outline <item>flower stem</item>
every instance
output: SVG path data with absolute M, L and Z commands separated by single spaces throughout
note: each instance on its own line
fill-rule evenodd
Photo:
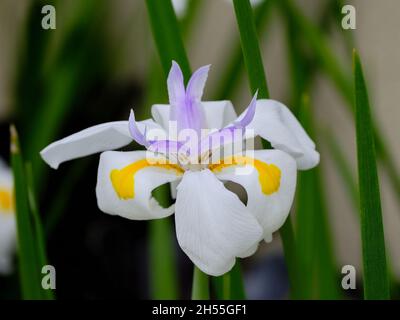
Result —
M 205 274 L 199 269 L 195 266 L 194 267 L 193 281 L 192 290 L 192 300 L 207 300 L 210 298 L 209 295 L 209 277 Z

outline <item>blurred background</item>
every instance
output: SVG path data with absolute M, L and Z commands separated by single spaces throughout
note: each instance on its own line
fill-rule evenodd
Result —
M 37 153 L 52 141 L 99 123 L 127 119 L 131 107 L 139 114 L 141 120 L 149 117 L 150 106 L 155 103 L 166 103 L 166 84 L 152 36 L 144 0 L 72 0 L 68 1 L 0 0 L 0 152 L 3 159 L 9 162 L 9 123 L 15 123 L 19 132 L 24 156 L 32 162 L 41 214 L 47 240 L 48 258 L 57 271 L 57 298 L 152 298 L 149 259 L 149 222 L 128 220 L 103 214 L 96 206 L 95 190 L 98 155 L 65 163 L 56 171 L 44 166 Z M 320 177 L 326 205 L 326 216 L 339 286 L 341 266 L 349 264 L 355 266 L 358 277 L 362 275 L 360 230 L 354 185 L 357 177 L 354 124 L 349 107 L 351 103 L 351 50 L 356 47 L 363 60 L 375 123 L 380 130 L 392 163 L 392 171 L 379 167 L 386 243 L 394 283 L 398 282 L 400 275 L 400 207 L 399 188 L 392 173 L 399 170 L 400 152 L 399 109 L 400 93 L 400 35 L 399 31 L 400 2 L 396 0 L 373 0 L 333 1 L 295 0 L 290 8 L 272 0 L 266 0 L 253 7 L 257 16 L 259 36 L 271 97 L 295 108 L 301 94 L 305 92 L 310 97 L 314 118 L 314 137 L 321 155 Z M 235 62 L 239 38 L 232 4 L 227 0 L 191 0 L 184 11 L 179 13 L 182 33 L 192 69 L 208 64 L 212 66 L 205 92 L 205 100 L 230 99 L 239 113 L 246 107 L 251 96 L 241 57 Z M 261 299 L 288 298 L 288 282 L 280 238 L 276 233 L 272 244 L 264 244 L 254 257 L 242 261 L 248 298 Z M 175 243 L 179 272 L 179 298 L 190 298 L 192 264 Z M 0 297 L 16 299 L 19 295 L 16 273 L 7 277 L 0 277 Z M 356 10 L 356 30 L 343 30 L 341 9 L 344 4 L 352 4 Z M 42 10 L 44 4 L 52 4 L 56 9 L 56 30 L 42 30 Z M 293 8 L 316 28 L 323 39 L 304 36 L 309 31 L 298 27 L 299 19 L 290 15 Z M 321 59 L 325 42 L 332 50 L 335 63 Z M 359 289 L 343 295 L 360 298 Z M 303 86 L 302 90 L 293 89 L 294 78 Z M 297 62 L 295 52 L 301 52 L 303 59 Z M 337 62 L 344 74 L 335 74 Z M 315 50 L 313 39 L 320 45 L 320 51 Z M 293 215 L 302 204 L 296 203 Z

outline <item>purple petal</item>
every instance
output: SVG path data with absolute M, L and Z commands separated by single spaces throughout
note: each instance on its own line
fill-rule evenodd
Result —
M 168 79 L 168 90 L 169 92 L 171 109 L 170 114 L 170 120 L 177 121 L 177 126 L 178 132 L 185 129 L 194 129 L 199 135 L 201 130 L 201 129 L 205 127 L 205 116 L 200 102 L 202 94 L 208 74 L 209 66 L 205 66 L 198 69 L 192 76 L 190 80 L 186 92 L 184 88 L 182 72 L 177 63 L 173 61 L 171 70 Z
M 145 132 L 143 135 L 140 131 L 137 126 L 135 119 L 134 113 L 132 109 L 129 117 L 129 130 L 132 137 L 137 143 L 146 147 L 150 144 L 149 143 L 146 139 L 146 129 L 148 128 L 145 128 Z
M 201 67 L 193 73 L 190 79 L 186 89 L 186 100 L 195 101 L 197 102 L 202 101 L 201 100 L 206 82 L 208 77 L 208 73 L 210 68 L 210 64 L 205 66 Z
M 185 97 L 185 91 L 184 80 L 182 72 L 178 64 L 174 61 L 172 61 L 172 66 L 169 73 L 167 80 L 168 93 L 169 97 L 169 101 L 171 106 L 176 106 L 180 104 L 184 103 Z
M 237 120 L 234 122 L 234 126 L 237 128 L 244 128 L 250 124 L 254 117 L 256 110 L 256 106 L 257 100 L 258 90 L 257 90 L 250 103 L 244 116 L 241 120 Z

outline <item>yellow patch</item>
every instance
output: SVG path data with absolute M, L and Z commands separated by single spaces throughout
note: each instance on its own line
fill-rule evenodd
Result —
M 156 163 L 156 160 L 150 159 L 152 160 L 142 159 L 131 164 L 121 169 L 115 169 L 111 171 L 110 176 L 113 187 L 120 199 L 133 199 L 135 196 L 135 175 L 138 171 L 147 167 L 157 167 L 163 169 L 170 170 L 174 170 L 177 174 L 181 175 L 184 171 L 178 165 L 165 163 Z
M 11 213 L 13 208 L 13 199 L 12 194 L 10 191 L 10 190 L 4 188 L 0 188 L 0 211 L 8 212 Z
M 218 164 L 209 165 L 209 169 L 214 172 L 219 172 L 226 168 L 230 166 L 239 165 L 251 165 L 257 170 L 258 174 L 259 181 L 261 188 L 262 192 L 267 195 L 271 195 L 279 190 L 281 177 L 281 171 L 276 165 L 272 164 L 268 164 L 259 160 L 248 157 L 242 156 L 232 156 L 224 159 Z

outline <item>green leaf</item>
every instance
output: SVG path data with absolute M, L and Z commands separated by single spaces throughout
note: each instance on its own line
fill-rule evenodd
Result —
M 39 210 L 37 204 L 34 186 L 32 167 L 31 163 L 27 163 L 25 173 L 26 171 L 26 177 L 28 196 L 28 200 L 29 204 L 30 212 L 32 216 L 32 227 L 34 231 L 35 239 L 34 243 L 36 246 L 36 251 L 38 258 L 39 268 L 42 268 L 43 266 L 48 264 L 46 252 L 46 247 L 44 234 L 41 220 Z M 48 299 L 54 299 L 54 295 L 52 290 L 42 290 L 43 298 Z
M 178 22 L 177 20 L 170 0 L 146 0 L 147 7 L 153 34 L 157 49 L 165 75 L 167 75 L 171 67 L 172 60 L 175 60 L 180 66 L 186 80 L 190 77 L 191 73 L 189 63 L 182 40 Z
M 250 84 L 250 87 L 253 94 L 259 89 L 258 96 L 260 98 L 269 98 L 269 93 L 260 50 L 258 40 L 256 27 L 250 3 L 248 0 L 233 0 L 237 23 L 239 30 L 244 60 Z
M 209 277 L 200 270 L 195 266 L 194 267 L 193 281 L 192 290 L 192 300 L 207 300 L 210 298 L 209 295 Z
M 239 39 L 232 46 L 231 50 L 228 51 L 232 53 L 227 57 L 227 61 L 225 69 L 223 72 L 216 90 L 213 96 L 215 96 L 217 100 L 231 98 L 240 82 L 242 71 L 243 73 L 243 55 Z M 255 8 L 255 23 L 257 31 L 260 34 L 265 25 L 270 21 L 269 16 L 275 0 L 265 0 Z
M 259 90 L 258 98 L 269 98 L 269 93 L 261 55 L 256 32 L 256 28 L 250 4 L 248 0 L 233 0 L 239 30 L 244 60 L 252 92 Z M 287 264 L 291 263 L 298 264 L 293 262 L 296 261 L 295 246 L 290 215 L 281 229 L 281 235 Z M 291 283 L 292 292 L 298 292 L 302 289 L 298 277 L 296 274 L 298 269 L 288 266 L 289 278 L 292 282 Z M 268 142 L 263 141 L 263 146 L 268 147 Z
M 222 276 L 216 277 L 212 277 L 212 283 L 216 300 L 217 299 L 222 300 L 230 300 L 228 299 L 237 300 L 245 300 L 246 296 L 241 268 L 239 261 L 236 261 L 236 263 L 231 271 Z
M 372 121 L 368 95 L 361 64 L 358 54 L 354 50 L 353 55 L 353 67 L 355 90 L 355 111 L 358 165 L 358 171 L 360 202 L 362 247 L 364 274 L 364 299 L 390 299 L 385 249 L 384 230 L 382 220 L 382 214 L 379 185 L 375 154 L 375 145 Z
M 170 218 L 166 218 L 153 221 L 149 224 L 150 265 L 151 282 L 150 285 L 152 299 L 176 299 L 179 297 L 178 292 L 178 288 L 176 258 L 174 240 L 173 224 Z
M 10 130 L 11 132 L 11 158 L 14 180 L 16 212 L 18 247 L 20 280 L 22 296 L 25 299 L 50 299 L 53 297 L 51 292 L 43 289 L 41 285 L 42 276 L 41 271 L 43 266 L 46 262 L 45 248 L 41 224 L 37 209 L 32 187 L 32 180 L 26 174 L 17 133 L 13 125 Z

